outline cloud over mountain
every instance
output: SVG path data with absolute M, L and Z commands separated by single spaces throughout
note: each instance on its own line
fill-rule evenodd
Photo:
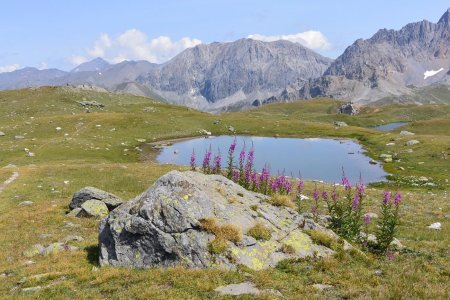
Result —
M 319 31 L 310 30 L 308 31 L 293 34 L 283 35 L 276 35 L 268 36 L 257 34 L 248 35 L 247 38 L 269 42 L 279 40 L 287 40 L 296 43 L 298 43 L 308 48 L 316 50 L 321 50 L 330 49 L 331 45 L 327 38 Z
M 92 47 L 87 49 L 85 53 L 81 55 L 73 55 L 68 59 L 75 65 L 83 63 L 93 58 L 100 57 L 111 62 L 116 63 L 126 60 L 146 60 L 155 63 L 161 63 L 167 61 L 185 49 L 201 44 L 201 40 L 188 37 L 184 37 L 174 42 L 170 37 L 165 36 L 161 36 L 151 39 L 143 32 L 137 29 L 130 29 L 113 38 L 106 34 L 101 34 L 99 38 L 95 41 Z

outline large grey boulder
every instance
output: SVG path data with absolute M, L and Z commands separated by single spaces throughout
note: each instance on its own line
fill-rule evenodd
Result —
M 274 266 L 283 259 L 311 256 L 326 256 L 334 253 L 331 249 L 315 244 L 305 232 L 303 228 L 327 231 L 336 238 L 334 233 L 326 229 L 290 208 L 273 206 L 267 202 L 268 198 L 264 195 L 248 191 L 231 181 L 220 175 L 206 175 L 192 171 L 185 172 L 171 171 L 157 180 L 155 184 L 142 194 L 112 211 L 100 224 L 99 233 L 99 261 L 101 266 L 152 267 L 165 267 L 179 265 L 198 268 L 219 267 L 231 269 L 240 264 L 256 270 Z M 212 219 L 221 226 L 232 224 L 242 233 L 241 241 L 226 241 L 226 248 L 224 252 L 211 251 L 211 244 L 217 237 L 203 228 L 203 221 Z M 255 239 L 247 234 L 248 230 L 257 224 L 265 226 L 271 233 L 270 239 L 264 241 Z
M 85 187 L 73 194 L 73 197 L 69 206 L 70 209 L 81 208 L 83 203 L 89 200 L 97 200 L 101 201 L 105 203 L 109 210 L 112 210 L 117 207 L 124 202 L 122 199 L 115 195 L 104 191 L 94 187 Z

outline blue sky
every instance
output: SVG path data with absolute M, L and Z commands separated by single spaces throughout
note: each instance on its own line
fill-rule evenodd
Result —
M 359 38 L 368 38 L 381 28 L 398 29 L 408 23 L 425 19 L 435 23 L 450 6 L 449 0 L 418 1 L 412 0 L 368 1 L 346 0 L 341 1 L 323 0 L 306 1 L 282 0 L 275 1 L 261 0 L 205 0 L 125 1 L 111 0 L 107 1 L 16 0 L 3 2 L 0 12 L 0 72 L 28 66 L 41 67 L 53 67 L 69 70 L 79 63 L 100 56 L 114 63 L 124 59 L 145 59 L 157 62 L 163 62 L 188 47 L 201 43 L 231 41 L 252 35 L 256 38 L 267 40 L 283 38 L 299 42 L 326 56 L 334 58 L 343 52 L 345 48 Z

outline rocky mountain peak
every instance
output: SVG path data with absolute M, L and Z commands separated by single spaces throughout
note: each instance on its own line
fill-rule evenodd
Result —
M 444 24 L 448 26 L 450 25 L 450 8 L 448 8 L 448 10 L 444 13 L 440 19 L 439 18 L 438 24 Z

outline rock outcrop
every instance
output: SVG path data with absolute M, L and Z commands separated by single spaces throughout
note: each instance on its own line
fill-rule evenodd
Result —
M 94 187 L 85 187 L 73 194 L 73 197 L 69 206 L 70 209 L 81 208 L 83 203 L 89 200 L 97 200 L 101 201 L 106 204 L 109 210 L 111 210 L 117 207 L 124 202 L 122 199 L 115 195 L 104 191 Z
M 290 208 L 272 206 L 267 196 L 249 191 L 222 176 L 216 175 L 207 175 L 189 171 L 185 172 L 171 171 L 157 180 L 155 184 L 142 194 L 112 211 L 107 217 L 101 221 L 99 232 L 99 261 L 101 266 L 118 266 L 143 268 L 150 267 L 166 267 L 180 265 L 193 268 L 215 267 L 232 269 L 241 264 L 253 269 L 258 270 L 274 266 L 280 261 L 289 258 L 297 258 L 309 256 L 327 256 L 334 253 L 331 249 L 314 243 L 305 230 L 309 229 L 322 230 L 337 238 L 334 233 L 313 222 L 307 214 L 303 215 Z M 256 226 L 268 229 L 268 235 L 265 240 L 258 240 L 248 231 Z M 216 241 L 222 241 L 222 250 L 215 247 Z M 210 230 L 212 222 L 219 230 Z M 221 240 L 220 235 L 229 237 Z

